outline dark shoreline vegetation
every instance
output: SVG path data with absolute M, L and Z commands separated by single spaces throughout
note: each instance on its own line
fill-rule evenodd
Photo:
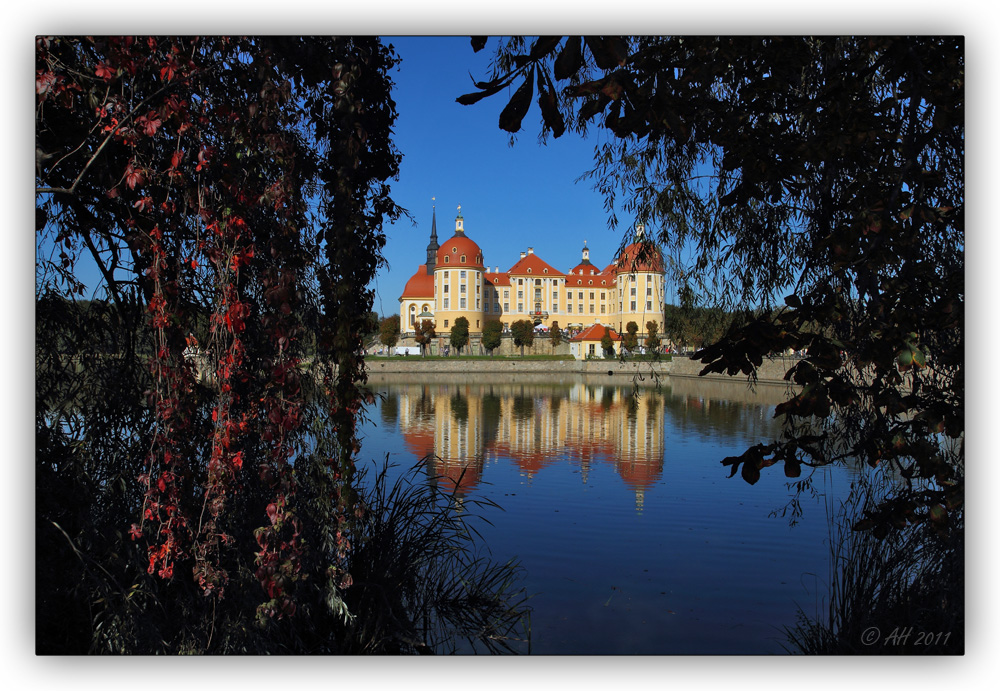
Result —
M 397 116 L 390 74 L 400 58 L 378 37 L 110 37 L 36 38 L 36 650 L 42 654 L 448 652 L 459 642 L 493 652 L 519 648 L 529 636 L 515 563 L 491 564 L 445 497 L 418 483 L 392 488 L 359 476 L 360 426 L 374 400 L 365 383 L 364 344 L 379 330 L 370 285 L 384 263 L 385 224 L 408 214 L 389 195 L 402 158 L 392 138 Z M 459 103 L 498 108 L 500 129 L 517 133 L 535 102 L 541 110 L 541 138 L 598 129 L 602 134 L 589 177 L 606 200 L 610 221 L 645 226 L 644 254 L 660 253 L 681 305 L 665 310 L 664 337 L 695 346 L 704 372 L 752 379 L 764 359 L 791 349 L 804 354 L 787 369 L 788 397 L 776 407 L 781 433 L 721 461 L 735 482 L 757 483 L 763 473 L 782 472 L 792 482 L 810 467 L 846 463 L 869 469 L 851 504 L 831 519 L 838 569 L 830 580 L 829 605 L 790 633 L 793 649 L 813 653 L 924 653 L 916 646 L 864 647 L 866 626 L 954 627 L 942 650 L 964 650 L 964 40 L 960 37 L 643 37 L 492 38 L 493 67 Z M 103 299 L 86 302 L 76 263 L 85 255 L 98 266 Z M 208 373 L 193 367 L 191 351 L 200 352 Z

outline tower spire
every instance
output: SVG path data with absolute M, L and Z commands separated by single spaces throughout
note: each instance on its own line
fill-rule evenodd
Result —
M 436 204 L 432 204 L 432 225 L 429 243 L 427 247 L 427 260 L 426 262 L 428 275 L 432 273 L 436 265 L 436 256 L 440 246 L 438 242 L 436 227 Z M 432 197 L 432 202 L 436 201 L 436 197 Z

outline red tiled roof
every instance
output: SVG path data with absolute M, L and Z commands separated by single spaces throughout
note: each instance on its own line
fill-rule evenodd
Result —
M 586 276 L 597 275 L 601 274 L 601 269 L 595 265 L 588 262 L 582 262 L 571 269 L 570 274 L 576 276 L 581 275 Z
M 432 275 L 428 274 L 426 264 L 422 264 L 418 268 L 417 272 L 409 279 L 400 298 L 427 297 L 434 297 L 434 280 Z
M 500 272 L 498 273 L 491 273 L 487 272 L 484 277 L 485 282 L 495 286 L 507 286 L 511 285 L 510 277 L 508 274 Z
M 530 273 L 533 277 L 537 275 L 556 276 L 564 276 L 564 274 L 550 265 L 535 254 L 527 254 L 524 258 L 520 259 L 507 273 L 510 275 L 526 275 Z
M 621 336 L 613 329 L 607 327 L 601 324 L 594 324 L 586 329 L 576 336 L 571 339 L 571 341 L 599 341 L 603 339 L 605 333 L 609 334 L 613 342 L 621 340 Z
M 616 271 L 627 273 L 635 271 L 643 271 L 662 272 L 664 268 L 662 254 L 656 244 L 636 242 L 627 246 L 620 252 L 614 265 Z
M 615 275 L 604 273 L 597 266 L 581 264 L 573 269 L 566 279 L 566 286 L 609 286 L 613 284 Z M 585 272 L 583 276 L 579 274 L 579 268 L 584 268 Z M 590 274 L 590 270 L 594 271 L 593 275 Z
M 466 236 L 457 234 L 441 244 L 437 254 L 437 263 L 436 268 L 451 267 L 483 267 L 482 252 L 478 244 Z M 461 261 L 461 256 L 465 256 L 465 262 Z M 448 261 L 443 260 L 447 255 Z

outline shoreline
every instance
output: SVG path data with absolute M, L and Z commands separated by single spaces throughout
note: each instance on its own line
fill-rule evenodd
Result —
M 417 374 L 428 376 L 443 374 L 562 375 L 582 375 L 588 378 L 609 377 L 615 380 L 638 377 L 693 378 L 708 381 L 722 381 L 747 384 L 747 375 L 710 374 L 698 376 L 705 364 L 682 357 L 665 362 L 622 362 L 615 360 L 564 361 L 554 360 L 491 360 L 455 358 L 427 360 L 416 356 L 397 357 L 366 361 L 365 367 L 367 374 Z M 784 380 L 785 374 L 795 361 L 789 357 L 763 361 L 757 373 L 757 384 L 788 386 L 789 382 Z

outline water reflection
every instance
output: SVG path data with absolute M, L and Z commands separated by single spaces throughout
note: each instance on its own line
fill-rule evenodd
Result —
M 749 391 L 742 385 L 705 386 L 705 381 L 668 383 L 659 388 L 623 386 L 603 380 L 532 383 L 489 380 L 471 384 L 467 378 L 423 383 L 401 383 L 396 380 L 378 381 L 374 376 L 371 382 L 382 394 L 381 417 L 383 424 L 398 429 L 405 448 L 419 459 L 431 453 L 436 457 L 427 472 L 450 483 L 460 497 L 473 490 L 483 479 L 484 467 L 497 458 L 511 459 L 521 476 L 530 482 L 544 467 L 569 460 L 570 467 L 579 469 L 581 482 L 587 484 L 596 464 L 608 464 L 634 495 L 636 508 L 642 508 L 647 491 L 662 479 L 668 434 L 759 439 L 775 433 L 770 406 L 781 398 L 781 390 Z

